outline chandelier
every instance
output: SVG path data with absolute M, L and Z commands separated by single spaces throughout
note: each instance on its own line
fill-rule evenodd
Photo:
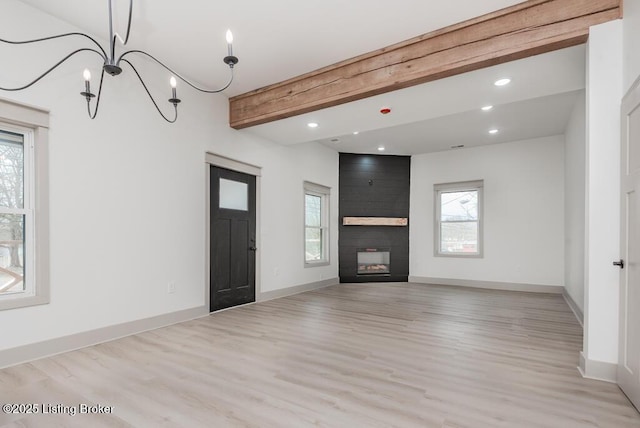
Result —
M 85 83 L 84 90 L 80 93 L 86 100 L 89 119 L 95 119 L 98 112 L 101 97 L 103 80 L 106 73 L 112 76 L 119 76 L 123 71 L 122 64 L 129 66 L 135 74 L 158 112 L 166 122 L 174 123 L 178 116 L 178 105 L 181 101 L 177 96 L 177 78 L 196 90 L 205 93 L 219 93 L 229 87 L 233 81 L 233 70 L 239 59 L 233 55 L 232 47 L 233 37 L 229 29 L 226 34 L 226 39 L 228 47 L 228 55 L 223 58 L 223 62 L 227 64 L 230 70 L 230 77 L 227 83 L 219 89 L 212 90 L 199 87 L 176 72 L 152 55 L 140 50 L 128 50 L 116 56 L 116 42 L 120 42 L 121 46 L 126 46 L 130 36 L 133 8 L 133 0 L 129 0 L 128 19 L 126 34 L 124 38 L 114 32 L 113 17 L 113 0 L 107 0 L 109 9 L 109 46 L 107 51 L 93 38 L 86 34 L 78 32 L 67 33 L 25 41 L 11 41 L 0 38 L 0 42 L 13 45 L 29 44 L 70 37 L 82 37 L 87 39 L 92 43 L 91 47 L 80 48 L 68 54 L 28 84 L 14 88 L 8 88 L 0 86 L 0 90 L 7 91 L 19 91 L 31 87 L 76 54 L 83 52 L 92 52 L 100 56 L 103 62 L 97 96 L 91 90 L 91 74 L 88 68 L 84 70 L 83 75 Z M 150 91 L 139 72 L 130 59 L 136 55 L 143 56 L 158 64 L 172 74 L 169 80 L 171 91 L 171 98 L 167 100 L 173 106 L 174 116 L 171 120 L 162 111 Z M 96 99 L 95 106 L 92 113 L 91 103 L 94 98 Z

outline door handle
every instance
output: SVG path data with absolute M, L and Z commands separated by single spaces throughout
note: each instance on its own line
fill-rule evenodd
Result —
M 624 262 L 621 258 L 619 261 L 614 261 L 613 264 L 615 266 L 617 266 L 621 268 L 622 270 L 624 267 Z

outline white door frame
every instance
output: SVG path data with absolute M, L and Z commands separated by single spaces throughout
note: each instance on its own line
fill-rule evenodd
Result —
M 205 226 L 205 261 L 204 265 L 205 275 L 205 286 L 204 305 L 209 309 L 210 295 L 210 188 L 210 166 L 214 166 L 224 168 L 246 174 L 251 175 L 256 177 L 256 246 L 258 249 L 255 253 L 255 300 L 257 302 L 261 293 L 261 242 L 260 238 L 261 234 L 261 174 L 262 168 L 258 166 L 239 161 L 210 152 L 205 152 Z

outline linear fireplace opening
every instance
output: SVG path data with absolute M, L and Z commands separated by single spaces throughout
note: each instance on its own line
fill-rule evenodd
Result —
M 390 275 L 390 248 L 362 248 L 357 250 L 357 275 Z

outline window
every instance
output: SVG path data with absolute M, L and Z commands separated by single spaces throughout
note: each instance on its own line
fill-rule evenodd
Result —
M 329 217 L 328 210 L 329 205 L 330 189 L 326 187 L 312 183 L 304 182 L 304 257 L 306 267 L 326 265 L 329 264 L 329 232 L 328 221 Z
M 441 256 L 457 256 L 482 257 L 482 206 L 483 180 L 478 181 L 442 184 L 436 184 L 434 188 L 436 213 L 436 229 L 435 233 L 436 243 L 435 254 Z
M 48 281 L 48 229 L 47 146 L 48 113 L 0 99 L 0 192 L 0 309 L 8 309 L 45 303 L 49 302 Z

